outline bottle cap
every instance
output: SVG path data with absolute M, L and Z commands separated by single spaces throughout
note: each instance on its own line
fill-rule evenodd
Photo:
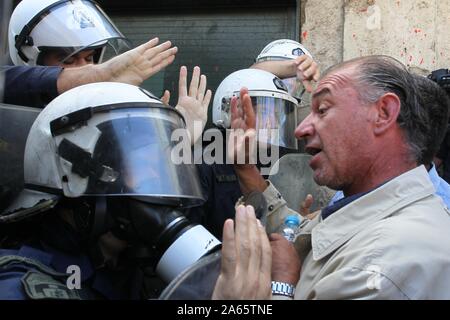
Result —
M 292 224 L 298 226 L 300 225 L 300 220 L 298 216 L 296 215 L 290 215 L 286 217 L 284 222 L 286 223 L 284 224 Z

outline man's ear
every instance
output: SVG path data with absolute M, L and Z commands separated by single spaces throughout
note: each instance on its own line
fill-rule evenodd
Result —
M 400 112 L 401 104 L 399 97 L 393 93 L 386 93 L 377 100 L 376 105 L 377 115 L 375 123 L 374 130 L 375 135 L 379 135 L 384 133 L 395 125 Z

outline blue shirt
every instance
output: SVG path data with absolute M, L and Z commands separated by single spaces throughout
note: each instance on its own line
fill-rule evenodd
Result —
M 57 86 L 57 79 L 64 68 L 58 67 L 36 66 L 37 67 L 21 66 L 5 66 L 1 68 L 1 72 L 5 72 L 4 103 L 26 106 L 30 107 L 43 108 L 58 95 Z
M 450 209 L 450 185 L 443 179 L 439 176 L 437 172 L 434 163 L 431 168 L 428 172 L 430 179 L 436 190 L 436 194 L 443 199 L 444 202 L 448 209 L 449 207 Z M 339 190 L 336 193 L 330 201 L 329 206 L 334 204 L 335 203 L 339 200 L 344 198 L 344 196 L 343 192 Z

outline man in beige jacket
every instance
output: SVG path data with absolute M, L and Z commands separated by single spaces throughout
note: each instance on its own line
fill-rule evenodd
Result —
M 424 167 L 419 165 L 421 152 L 426 148 L 427 138 L 431 125 L 430 116 L 420 103 L 419 94 L 412 77 L 398 61 L 385 56 L 371 56 L 356 59 L 337 65 L 327 72 L 314 92 L 311 113 L 296 129 L 296 137 L 306 139 L 306 150 L 313 156 L 310 162 L 315 181 L 319 184 L 344 191 L 345 198 L 332 210 L 324 210 L 310 222 L 305 220 L 295 244 L 297 250 L 278 234 L 272 234 L 270 244 L 263 228 L 258 224 L 251 207 L 239 207 L 236 216 L 236 230 L 231 219 L 224 226 L 222 269 L 212 298 L 222 299 L 277 298 L 316 299 L 450 299 L 450 223 L 449 214 L 441 199 L 434 194 L 435 190 Z M 278 197 L 274 188 L 255 176 L 255 168 L 249 165 L 241 165 L 239 177 L 256 190 L 264 189 L 267 197 Z M 238 122 L 241 128 L 250 131 L 254 120 L 249 110 L 249 96 L 244 88 L 241 92 L 242 118 Z M 286 211 L 273 209 L 268 218 L 268 230 L 273 231 L 282 221 Z M 233 101 L 233 110 L 237 111 L 237 102 Z

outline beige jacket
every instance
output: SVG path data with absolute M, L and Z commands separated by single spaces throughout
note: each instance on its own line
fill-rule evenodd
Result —
M 296 241 L 296 246 L 299 251 L 303 251 L 303 263 L 300 280 L 296 287 L 295 299 L 450 299 L 450 213 L 440 198 L 434 194 L 435 190 L 424 167 L 420 166 L 402 175 L 340 209 L 323 221 L 319 214 L 314 220 L 303 224 L 302 231 Z M 275 229 L 289 212 L 276 193 L 268 188 L 266 196 L 269 206 L 278 207 L 268 215 L 268 230 Z M 308 244 L 312 245 L 312 250 L 308 248 Z

